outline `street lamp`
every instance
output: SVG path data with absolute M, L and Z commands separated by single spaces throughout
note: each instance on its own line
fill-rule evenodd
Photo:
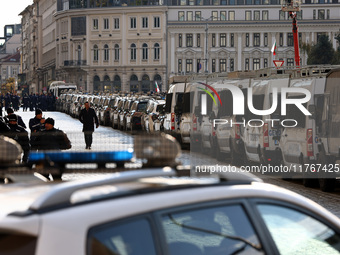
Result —
M 205 28 L 205 53 L 204 57 L 205 63 L 205 73 L 208 73 L 208 21 L 209 21 L 213 18 L 215 17 L 211 16 L 210 17 L 205 19 L 203 18 L 201 18 L 201 20 L 206 21 Z

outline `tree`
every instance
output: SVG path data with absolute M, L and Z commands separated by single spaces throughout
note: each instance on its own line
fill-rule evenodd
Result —
M 308 56 L 307 63 L 308 65 L 319 64 L 334 64 L 336 61 L 335 55 L 335 51 L 333 48 L 332 44 L 329 39 L 330 38 L 326 35 L 321 35 L 318 40 L 317 44 L 313 46 L 312 47 Z

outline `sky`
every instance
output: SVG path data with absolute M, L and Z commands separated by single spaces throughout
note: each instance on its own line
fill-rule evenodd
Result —
M 32 4 L 33 4 L 33 0 L 0 0 L 0 30 L 0 37 L 3 37 L 4 33 L 4 27 L 5 25 L 16 24 L 20 24 L 21 22 L 21 17 L 19 14 L 28 6 Z

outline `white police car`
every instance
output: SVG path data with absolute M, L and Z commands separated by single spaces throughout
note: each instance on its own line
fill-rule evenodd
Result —
M 310 200 L 284 189 L 268 184 L 250 175 L 237 173 L 208 178 L 202 177 L 186 177 L 180 174 L 188 172 L 177 167 L 151 168 L 113 173 L 103 177 L 58 183 L 54 182 L 42 183 L 16 183 L 0 186 L 0 254 L 76 255 L 109 255 L 162 254 L 171 255 L 210 254 L 340 254 L 340 219 Z M 154 159 L 163 153 L 152 147 L 153 142 L 148 139 L 145 144 L 135 148 L 135 154 L 148 154 Z

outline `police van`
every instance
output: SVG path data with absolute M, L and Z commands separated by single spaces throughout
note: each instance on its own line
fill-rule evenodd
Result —
M 244 96 L 246 93 L 250 83 L 250 79 L 235 79 L 231 80 L 223 80 L 221 83 L 214 86 L 221 100 L 222 105 L 217 104 L 213 104 L 212 110 L 215 116 L 215 120 L 213 124 L 213 128 L 214 136 L 213 145 L 214 153 L 217 159 L 221 160 L 226 157 L 222 154 L 226 154 L 230 156 L 232 165 L 239 164 L 244 156 L 244 147 L 242 139 L 241 139 L 244 128 L 239 124 L 244 116 L 245 115 L 233 115 L 234 107 L 237 103 L 237 100 L 234 101 L 232 93 L 226 86 L 234 86 L 242 90 Z M 215 94 L 215 101 L 218 101 L 217 94 Z
M 243 125 L 245 128 L 243 138 L 245 149 L 245 156 L 247 160 L 256 162 L 277 164 L 281 162 L 281 154 L 279 146 L 279 142 L 281 134 L 283 128 L 281 124 L 281 89 L 289 87 L 289 78 L 282 78 L 270 79 L 252 79 L 251 81 L 252 95 L 248 95 L 251 97 L 253 109 L 252 110 L 250 105 L 246 104 L 245 117 L 243 120 Z M 271 114 L 266 114 L 262 111 L 272 109 Z M 274 97 L 276 102 L 276 108 L 274 102 Z
M 77 85 L 73 84 L 69 84 L 64 82 L 65 81 L 55 81 L 51 83 L 49 87 L 49 92 L 55 96 L 57 98 L 59 97 L 62 92 L 69 92 L 70 90 L 73 91 L 77 90 Z
M 287 166 L 296 170 L 297 169 L 300 175 L 303 175 L 303 184 L 306 186 L 314 186 L 317 180 L 316 176 L 310 176 L 305 170 L 305 164 L 315 164 L 317 159 L 319 142 L 318 135 L 318 130 L 317 126 L 321 123 L 322 112 L 318 109 L 322 109 L 324 101 L 324 95 L 326 79 L 325 77 L 309 77 L 311 78 L 292 79 L 290 83 L 290 88 L 300 88 L 307 89 L 311 94 L 311 99 L 302 105 L 313 115 L 307 116 L 293 104 L 287 105 L 287 114 L 284 118 L 294 121 L 294 127 L 287 127 L 283 129 L 282 135 L 280 141 L 280 147 L 282 154 L 282 163 Z M 296 99 L 304 97 L 301 93 L 288 93 L 288 99 Z M 293 176 L 293 170 L 291 174 Z

